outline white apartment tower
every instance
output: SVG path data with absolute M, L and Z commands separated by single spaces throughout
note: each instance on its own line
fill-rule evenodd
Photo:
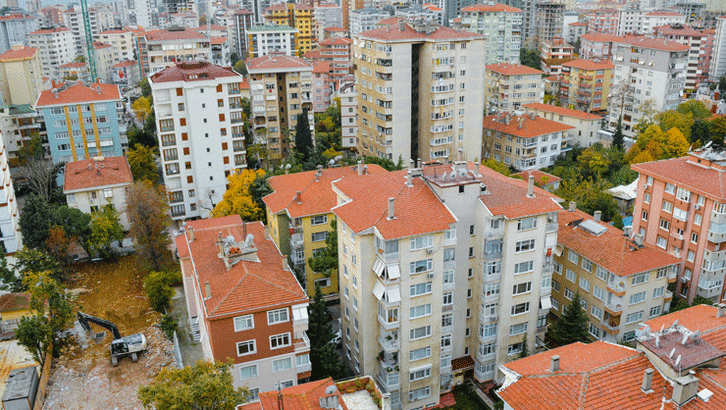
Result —
M 483 35 L 486 40 L 486 64 L 506 63 L 515 64 L 519 62 L 520 50 L 522 39 L 522 29 L 523 13 L 520 9 L 502 4 L 478 4 L 462 8 L 462 14 L 461 21 L 463 29 Z
M 391 397 L 393 409 L 416 410 L 438 403 L 440 394 L 453 388 L 453 381 L 472 369 L 477 381 L 502 380 L 497 366 L 519 357 L 525 338 L 529 347 L 540 346 L 547 324 L 551 293 L 552 255 L 557 242 L 557 214 L 562 208 L 549 193 L 534 186 L 533 176 L 528 182 L 508 178 L 475 163 L 457 162 L 449 165 L 438 165 L 369 176 L 360 164 L 359 175 L 333 182 L 339 205 L 332 210 L 338 218 L 342 330 L 345 358 L 355 373 L 372 375 Z
M 709 73 L 710 80 L 716 82 L 726 73 L 726 16 L 717 18 L 716 32 L 714 36 L 713 49 L 713 53 L 710 64 Z
M 481 35 L 441 26 L 430 21 L 414 20 L 409 23 L 399 18 L 353 37 L 355 76 L 358 82 L 359 104 L 359 132 L 358 151 L 363 155 L 372 155 L 398 162 L 399 156 L 406 164 L 410 159 L 437 160 L 445 161 L 457 159 L 478 160 L 480 155 L 483 109 L 483 88 L 485 52 L 485 41 Z
M 154 102 L 165 186 L 169 192 L 172 219 L 179 220 L 195 218 L 207 218 L 226 190 L 227 178 L 231 173 L 246 168 L 246 163 L 240 90 L 243 77 L 228 67 L 217 66 L 205 61 L 180 62 L 174 66 L 162 70 L 149 77 Z
M 54 79 L 60 79 L 59 67 L 73 60 L 76 55 L 75 44 L 73 38 L 73 33 L 68 29 L 64 27 L 57 27 L 34 31 L 27 36 L 27 44 L 31 47 L 38 49 L 41 68 L 43 77 Z

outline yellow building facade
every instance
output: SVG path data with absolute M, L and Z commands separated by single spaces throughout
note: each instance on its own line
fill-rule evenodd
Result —
M 307 52 L 317 50 L 318 46 L 317 31 L 317 24 L 314 15 L 314 8 L 303 4 L 299 3 L 297 4 L 285 4 L 273 6 L 266 9 L 265 19 L 269 22 L 276 25 L 290 26 L 298 30 L 295 40 L 299 56 Z

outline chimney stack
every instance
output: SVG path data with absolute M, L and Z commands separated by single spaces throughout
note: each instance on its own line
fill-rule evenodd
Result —
M 211 287 L 209 282 L 205 282 L 205 299 L 207 299 L 211 298 Z
M 555 355 L 551 357 L 551 361 L 550 370 L 552 372 L 556 372 L 560 370 L 560 357 L 559 355 Z
M 679 407 L 684 404 L 689 400 L 696 396 L 698 391 L 699 379 L 694 376 L 694 372 L 692 371 L 687 375 L 676 379 L 673 388 L 673 394 L 672 401 Z
M 528 180 L 528 184 L 527 197 L 529 198 L 533 198 L 534 196 L 534 176 L 530 174 Z
M 417 158 L 416 165 L 417 168 L 420 169 L 422 168 L 422 163 L 421 158 Z
M 361 176 L 363 171 L 363 160 L 359 160 L 357 164 L 357 170 L 358 176 Z
M 394 207 L 395 198 L 389 198 L 388 201 L 388 219 L 390 220 L 395 218 Z
M 401 18 L 398 22 L 398 25 L 399 31 L 405 31 L 405 23 Z
M 719 318 L 721 318 L 725 316 L 726 314 L 726 304 L 722 303 L 720 303 L 716 305 L 717 307 L 717 313 L 716 317 Z
M 644 371 L 644 376 L 641 388 L 642 391 L 647 394 L 653 392 L 652 387 L 652 383 L 654 370 L 651 368 L 649 368 Z
M 598 210 L 594 212 L 594 216 L 593 216 L 595 221 L 600 222 L 601 220 L 602 212 Z
M 634 242 L 637 246 L 642 247 L 643 245 L 643 239 L 644 241 L 643 235 L 639 234 L 635 234 L 633 240 Z
M 364 165 L 363 167 L 363 171 L 364 175 L 368 175 L 369 174 L 368 169 L 368 165 Z
M 413 186 L 412 179 L 412 171 L 409 169 L 407 173 L 406 180 L 406 185 L 407 187 L 411 187 Z
M 302 203 L 301 196 L 301 191 L 297 191 L 296 193 L 295 200 L 297 204 L 301 204 Z
M 576 209 L 576 202 L 572 201 L 570 201 L 568 210 L 571 212 L 574 212 Z

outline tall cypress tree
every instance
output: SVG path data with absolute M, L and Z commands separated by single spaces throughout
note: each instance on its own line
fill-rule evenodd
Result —
M 335 371 L 338 360 L 338 356 L 335 353 L 335 346 L 329 343 L 333 337 L 332 324 L 326 305 L 322 298 L 322 293 L 319 286 L 316 286 L 315 293 L 312 301 L 308 307 L 309 318 L 307 334 L 310 340 L 311 348 L 310 347 L 311 377 L 312 380 L 319 380 L 329 376 L 335 377 L 339 374 L 330 374 L 331 369 Z
M 588 318 L 586 313 L 580 303 L 580 297 L 578 292 L 575 296 L 563 314 L 555 324 L 550 328 L 550 336 L 554 342 L 561 346 L 576 342 L 588 343 L 590 341 L 588 335 Z
M 620 116 L 617 124 L 615 133 L 613 135 L 613 140 L 612 145 L 617 148 L 622 150 L 624 146 L 624 138 L 622 130 L 622 116 Z
M 303 108 L 301 113 L 297 117 L 297 121 L 295 131 L 295 145 L 297 152 L 304 154 L 304 162 L 307 162 L 314 149 L 312 137 L 308 120 L 308 112 L 307 108 Z

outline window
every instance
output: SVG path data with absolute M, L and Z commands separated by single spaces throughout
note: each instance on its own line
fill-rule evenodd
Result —
M 671 213 L 673 208 L 673 204 L 671 202 L 667 201 L 664 200 L 662 204 L 662 210 L 667 211 L 665 212 Z
M 531 282 L 524 282 L 526 283 L 522 283 L 513 285 L 513 292 L 512 290 L 513 295 L 517 295 L 527 293 L 531 291 Z
M 642 292 L 637 293 L 630 296 L 629 300 L 629 304 L 632 305 L 640 303 L 646 300 L 646 291 L 642 291 Z
M 247 316 L 242 316 L 234 318 L 234 326 L 235 332 L 237 332 L 254 328 L 254 321 L 252 315 L 245 315 Z
M 668 231 L 669 231 L 670 227 L 670 223 L 668 220 L 662 219 L 661 219 L 659 224 L 660 228 L 665 230 Z
M 664 287 L 655 288 L 653 292 L 653 298 L 656 298 L 661 297 L 664 295 L 665 287 L 663 286 Z
M 527 332 L 528 327 L 528 323 L 526 322 L 524 323 L 518 324 L 510 326 L 509 335 L 512 336 L 520 334 Z
M 268 325 L 284 322 L 288 322 L 288 309 L 286 308 L 267 312 L 268 318 Z
M 642 210 L 641 218 L 642 220 L 647 221 L 648 219 L 648 212 L 644 210 L 643 212 Z
M 484 285 L 484 293 L 485 297 L 487 297 L 497 295 L 500 293 L 500 284 L 501 283 L 498 282 L 494 283 L 488 283 Z
M 667 193 L 674 194 L 675 192 L 675 187 L 673 184 L 667 183 L 665 185 L 665 192 Z
M 486 337 L 495 336 L 497 332 L 497 325 L 495 324 L 488 324 L 486 325 L 480 324 L 480 334 L 482 337 Z
M 444 306 L 453 304 L 453 291 L 443 292 L 443 302 L 442 302 Z
M 529 302 L 525 302 L 525 303 L 518 304 L 511 307 L 511 315 L 514 316 L 526 313 L 528 313 L 530 308 L 530 304 Z
M 431 365 L 424 367 L 410 370 L 409 375 L 409 381 L 411 382 L 424 379 L 430 377 L 431 373 Z
M 445 248 L 444 251 L 444 262 L 453 261 L 455 260 L 455 248 Z
M 514 273 L 516 274 L 520 274 L 529 272 L 533 271 L 533 261 L 525 261 L 527 262 L 522 262 L 515 265 L 515 269 Z
M 237 345 L 237 354 L 238 356 L 242 356 L 256 353 L 256 345 L 255 340 L 248 340 L 250 341 L 238 342 Z
M 431 304 L 429 303 L 427 304 L 421 305 L 413 307 L 410 308 L 410 312 L 409 317 L 411 319 L 427 316 L 431 314 Z
M 411 240 L 410 246 L 412 251 L 414 250 L 418 250 L 426 248 L 429 248 L 433 246 L 433 236 L 425 236 L 413 238 Z
M 651 199 L 651 197 L 649 193 L 645 193 L 644 196 L 644 203 L 649 204 Z
M 582 260 L 582 268 L 588 272 L 592 273 L 593 265 L 593 263 L 589 260 L 583 257 Z
M 312 242 L 318 242 L 325 241 L 326 237 L 327 239 L 328 232 L 326 231 L 322 231 L 324 232 L 316 232 L 312 233 Z
M 290 333 L 281 334 L 270 336 L 270 349 L 276 349 L 284 347 L 290 346 Z
M 518 343 L 512 344 L 508 346 L 508 355 L 512 355 L 521 353 L 523 349 L 523 343 L 522 342 Z
M 591 315 L 596 318 L 600 320 L 604 319 L 603 318 L 603 313 L 602 309 L 598 308 L 598 307 L 594 305 L 592 306 L 591 307 Z
M 601 280 L 605 282 L 607 282 L 609 273 L 607 270 L 599 266 L 597 266 L 596 271 L 596 277 Z
M 566 279 L 569 281 L 573 283 L 576 283 L 576 275 L 572 270 L 568 269 L 567 268 L 566 275 Z
M 686 202 L 690 202 L 691 192 L 683 188 L 679 187 L 677 188 L 676 197 L 678 199 Z
M 428 326 L 424 326 L 416 328 L 410 330 L 410 340 L 416 340 L 431 336 L 431 325 L 426 325 Z
M 574 296 L 574 292 L 570 289 L 571 288 L 565 287 L 564 294 L 565 298 L 569 299 L 567 300 L 572 300 Z
M 317 225 L 326 224 L 327 222 L 327 215 L 319 215 L 311 218 L 311 224 L 313 225 Z
M 416 349 L 409 352 L 409 361 L 411 362 L 427 358 L 431 356 L 431 348 L 432 347 L 429 346 L 417 349 Z
M 278 372 L 291 369 L 292 367 L 292 359 L 288 357 L 288 358 L 281 359 L 273 361 L 272 364 L 273 372 Z
M 583 277 L 581 277 L 579 283 L 579 287 L 587 292 L 589 292 L 590 288 L 590 281 L 586 279 Z
M 659 279 L 664 278 L 667 276 L 668 272 L 668 267 L 661 267 L 663 268 L 659 268 L 656 273 L 656 279 Z
M 441 336 L 441 346 L 442 350 L 444 348 L 451 347 L 452 343 L 452 334 L 448 333 L 450 334 L 445 334 Z
M 432 282 L 427 282 L 423 283 L 417 284 L 410 286 L 410 296 L 413 297 L 431 293 L 432 291 Z
M 431 388 L 430 386 L 426 386 L 424 387 L 412 390 L 409 393 L 409 401 L 412 402 L 426 398 L 430 396 L 431 394 Z
M 324 278 L 320 279 L 316 279 L 313 284 L 317 287 L 323 288 L 330 287 L 331 285 L 331 279 L 329 278 Z
M 605 295 L 605 291 L 601 288 L 597 286 L 594 286 L 593 289 L 593 296 L 597 299 L 603 301 L 604 301 Z
M 246 379 L 258 377 L 258 374 L 257 365 L 253 365 L 249 366 L 241 367 L 239 368 L 240 374 L 240 378 L 242 379 Z
M 489 275 L 493 275 L 497 274 L 501 272 L 501 261 L 494 261 L 496 262 L 491 262 L 487 263 L 486 269 L 486 273 Z
M 645 272 L 645 273 L 638 274 L 632 277 L 632 285 L 638 285 L 643 283 L 647 283 L 649 280 L 650 273 L 649 272 Z
M 698 233 L 694 232 L 692 232 L 691 237 L 691 239 L 690 239 L 692 243 L 697 243 L 698 241 L 698 237 L 699 237 Z
M 663 248 L 661 249 L 666 249 L 667 244 L 667 240 L 664 238 L 660 236 L 657 236 L 656 244 L 657 246 Z
M 561 275 L 562 271 L 562 265 L 560 263 L 556 262 L 554 262 L 554 271 Z
M 572 263 L 576 265 L 579 265 L 579 254 L 571 250 L 568 250 L 568 260 Z
M 653 317 L 659 316 L 661 312 L 661 306 L 655 306 L 650 309 L 650 315 L 651 319 Z
M 433 269 L 433 259 L 426 259 L 410 263 L 410 273 L 413 274 L 425 272 L 429 271 Z
M 517 253 L 531 251 L 535 249 L 535 240 L 533 239 L 529 239 L 531 240 L 526 240 L 517 242 L 516 245 L 516 251 Z
M 479 344 L 479 354 L 483 356 L 485 356 L 493 354 L 496 352 L 496 343 L 490 343 L 486 344 Z
M 589 333 L 597 339 L 601 338 L 600 337 L 600 335 L 601 329 L 591 323 L 589 323 L 588 330 Z
M 626 324 L 631 324 L 639 321 L 642 320 L 643 315 L 643 311 L 639 311 L 639 312 L 632 313 L 627 315 L 626 318 Z
M 687 221 L 688 217 L 688 213 L 684 210 L 677 207 L 675 207 L 673 213 L 673 217 L 681 221 Z
M 537 218 L 536 217 L 532 217 L 528 218 L 522 219 L 518 221 L 518 229 L 519 231 L 532 229 L 537 227 L 536 226 Z
M 687 256 L 687 261 L 692 262 L 694 262 L 695 257 L 695 253 L 693 251 L 689 250 Z
M 551 275 L 542 275 L 541 280 L 541 288 L 549 288 L 551 287 L 552 277 Z
M 454 270 L 448 270 L 443 272 L 442 276 L 442 280 L 444 285 L 449 284 L 453 284 L 454 282 Z

